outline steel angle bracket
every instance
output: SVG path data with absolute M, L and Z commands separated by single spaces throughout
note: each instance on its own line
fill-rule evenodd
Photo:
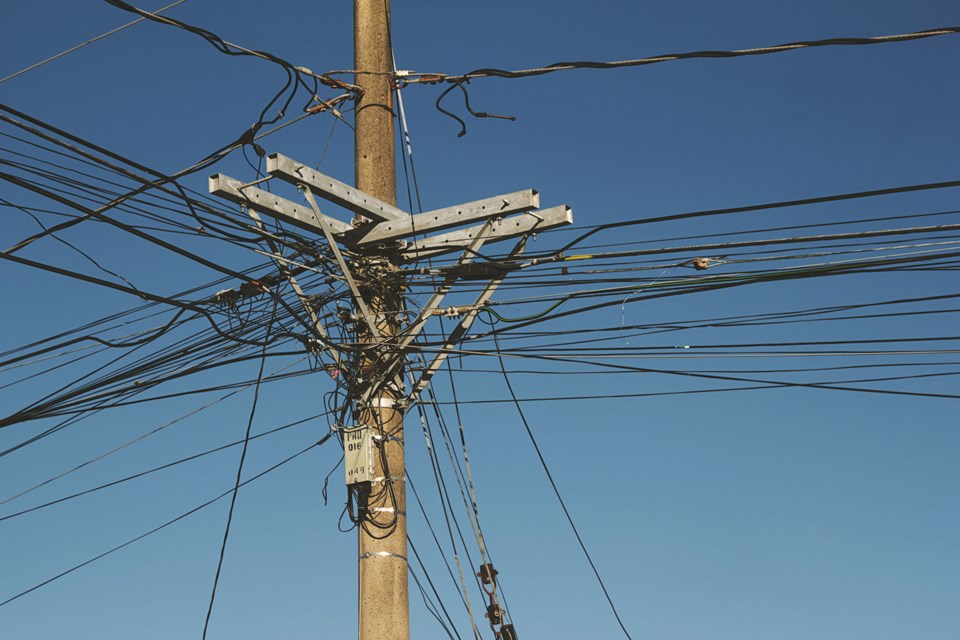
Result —
M 373 196 L 314 170 L 303 164 L 280 154 L 272 154 L 267 157 L 267 173 L 287 182 L 304 185 L 312 192 L 359 215 L 378 222 L 408 218 L 410 214 Z
M 492 297 L 497 288 L 503 281 L 507 274 L 503 274 L 491 279 L 480 294 L 472 307 L 467 311 L 436 354 L 434 358 L 413 385 L 410 392 L 404 400 L 406 406 L 415 403 L 448 356 L 467 333 L 480 310 Z M 507 260 L 516 258 L 524 251 L 528 236 L 524 235 L 506 258 Z
M 572 224 L 573 220 L 572 210 L 567 204 L 550 208 L 494 220 L 487 242 L 495 242 Z M 400 253 L 402 261 L 408 263 L 416 260 L 440 255 L 463 249 L 482 230 L 483 224 L 427 238 L 410 246 Z
M 356 304 L 360 310 L 364 320 L 368 327 L 371 335 L 377 343 L 381 343 L 381 336 L 372 315 L 366 305 L 353 279 L 351 271 L 345 261 L 332 231 L 321 213 L 314 197 L 309 189 L 304 188 L 302 193 L 320 222 L 321 229 L 330 246 L 339 265 Z
M 329 217 L 253 186 L 245 185 L 238 180 L 222 174 L 215 174 L 209 177 L 209 193 L 269 216 L 274 217 L 300 228 L 316 232 L 321 230 L 320 219 L 324 220 L 335 235 L 340 235 L 353 230 L 352 225 Z
M 388 371 L 393 371 L 401 364 L 405 356 L 404 351 L 416 338 L 421 332 L 429 319 L 440 305 L 443 299 L 459 278 L 455 272 L 447 275 L 443 282 L 424 305 L 416 318 L 404 331 L 395 347 L 396 351 L 385 368 Z M 487 238 L 492 227 L 492 222 L 488 221 L 466 249 L 457 262 L 457 266 L 465 265 L 471 263 Z M 382 390 L 378 387 L 370 387 L 359 400 L 361 404 L 368 403 L 372 397 Z
M 481 230 L 465 250 L 454 267 L 423 307 L 415 320 L 410 324 L 398 346 L 400 350 L 404 349 L 416 339 L 433 313 L 440 305 L 443 299 L 460 277 L 455 268 L 468 265 L 472 262 L 477 253 L 489 236 L 492 228 L 492 221 L 488 221 L 481 228 Z
M 312 305 L 308 303 L 304 292 L 294 274 L 286 263 L 275 242 L 269 236 L 266 241 L 271 252 L 270 257 L 275 261 L 280 272 L 287 279 L 311 320 L 317 333 L 325 344 L 327 350 L 337 368 L 341 368 L 341 359 L 339 351 L 334 347 L 321 321 Z M 258 213 L 251 208 L 248 208 L 248 213 L 260 229 L 264 229 L 264 225 Z

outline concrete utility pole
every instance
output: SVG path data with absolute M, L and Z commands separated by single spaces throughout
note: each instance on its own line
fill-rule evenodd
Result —
M 368 517 L 372 522 L 359 525 L 359 604 L 358 619 L 360 640 L 409 640 L 409 618 L 403 415 L 393 404 L 403 395 L 402 389 L 386 386 L 371 399 L 369 408 L 360 409 L 359 424 L 370 426 L 377 439 L 373 478 L 368 508 Z M 392 205 L 396 205 L 396 187 L 393 106 L 393 63 L 389 36 L 390 0 L 354 0 L 355 69 L 368 73 L 358 73 L 354 82 L 362 88 L 362 96 L 356 108 L 355 156 L 356 188 Z M 392 291 L 360 284 L 361 293 L 374 317 L 381 341 L 396 333 L 402 302 L 401 286 L 398 282 Z M 374 380 L 386 375 L 399 377 L 401 371 L 384 366 L 383 353 L 369 357 L 363 367 Z M 368 283 L 385 282 L 377 276 L 395 268 L 390 263 L 371 261 L 359 279 Z M 377 336 L 365 335 L 365 341 L 376 342 Z M 377 529 L 376 523 L 387 525 L 387 529 Z
M 356 341 L 344 351 L 351 353 L 360 345 L 356 358 L 344 357 L 343 346 L 332 343 L 326 322 L 320 317 L 291 272 L 282 270 L 310 317 L 316 337 L 310 350 L 327 353 L 338 374 L 344 366 L 351 406 L 355 407 L 350 424 L 337 425 L 344 439 L 345 473 L 353 519 L 358 525 L 359 585 L 358 627 L 360 640 L 409 640 L 408 576 L 403 409 L 416 403 L 446 359 L 455 350 L 507 274 L 524 266 L 518 262 L 530 235 L 573 223 L 572 211 L 566 204 L 539 210 L 539 192 L 527 189 L 415 214 L 396 208 L 392 49 L 389 36 L 389 0 L 354 0 L 356 86 L 355 188 L 280 153 L 267 155 L 267 172 L 280 183 L 296 186 L 310 208 L 258 187 L 261 179 L 246 183 L 221 173 L 210 177 L 209 192 L 246 208 L 259 224 L 261 213 L 326 239 L 356 313 L 335 313 L 340 336 L 355 331 Z M 419 310 L 410 310 L 411 321 L 404 323 L 404 285 L 397 266 L 452 253 L 460 256 L 442 271 L 443 281 Z M 404 354 L 433 316 L 459 317 L 459 321 L 407 391 L 402 384 Z M 461 278 L 487 281 L 473 304 L 442 308 L 444 298 Z M 513 626 L 504 619 L 491 587 L 488 613 L 490 624 L 501 640 L 514 640 Z M 486 245 L 511 239 L 518 240 L 503 260 L 494 264 L 476 259 Z M 354 225 L 321 212 L 316 196 L 355 213 Z M 488 585 L 496 571 L 485 564 Z M 418 235 L 424 236 L 413 245 L 403 239 Z M 350 249 L 349 262 L 339 247 Z M 278 265 L 287 263 L 278 253 Z M 225 294 L 242 295 L 229 289 Z

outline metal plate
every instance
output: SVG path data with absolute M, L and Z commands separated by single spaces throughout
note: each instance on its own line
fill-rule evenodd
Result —
M 373 481 L 374 473 L 374 448 L 372 436 L 372 430 L 370 426 L 362 426 L 349 429 L 343 429 L 345 479 L 347 485 Z

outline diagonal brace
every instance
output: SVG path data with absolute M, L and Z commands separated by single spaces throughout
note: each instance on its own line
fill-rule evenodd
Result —
M 284 262 L 283 257 L 274 241 L 269 236 L 266 240 L 272 253 L 272 257 L 276 263 L 281 273 L 286 277 L 299 299 L 303 307 L 310 317 L 318 334 L 325 345 L 337 369 L 341 368 L 341 359 L 339 351 L 335 348 L 313 306 L 308 303 L 305 294 L 290 267 Z M 258 213 L 251 208 L 248 208 L 248 213 L 262 231 L 266 229 Z
M 458 275 L 454 272 L 449 274 L 423 307 L 415 320 L 406 328 L 389 360 L 383 369 L 388 372 L 393 371 L 404 361 L 404 351 L 415 339 L 420 333 L 433 313 L 439 306 L 443 299 L 458 279 Z M 457 265 L 465 265 L 470 263 L 489 235 L 491 224 L 489 220 L 464 252 L 458 261 Z M 362 404 L 369 401 L 380 389 L 371 386 L 358 401 Z
M 506 273 L 490 280 L 478 297 L 473 306 L 466 312 L 464 316 L 447 338 L 441 348 L 413 386 L 405 401 L 408 405 L 416 402 L 432 378 L 455 347 L 468 332 L 480 310 L 492 297 L 495 291 L 505 278 Z M 517 257 L 524 251 L 528 236 L 524 236 L 517 244 L 507 257 L 507 261 Z
M 369 328 L 370 334 L 376 342 L 380 342 L 380 334 L 371 314 L 356 285 L 349 268 L 345 261 L 331 229 L 321 212 L 311 191 L 307 188 L 303 188 L 304 197 L 310 205 L 342 271 L 353 296 L 355 304 L 360 310 L 364 320 Z

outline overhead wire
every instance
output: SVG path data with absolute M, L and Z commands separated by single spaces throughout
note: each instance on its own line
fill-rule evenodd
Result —
M 144 16 L 128 23 L 82 42 L 59 53 L 38 62 L 0 79 L 0 84 L 21 75 L 38 68 L 93 43 L 116 33 L 145 20 Z M 188 0 L 178 0 L 151 13 L 154 15 L 160 14 L 187 1 Z
M 231 494 L 230 504 L 219 554 L 218 562 L 202 633 L 202 639 L 206 639 L 224 559 L 232 521 L 236 500 L 242 477 L 242 473 L 250 439 L 260 393 L 260 386 L 263 376 L 266 360 L 266 351 L 267 347 L 265 343 L 262 349 L 257 380 L 254 389 L 253 399 L 248 419 L 233 490 Z M 269 337 L 272 327 L 272 321 L 266 330 Z M 274 319 L 276 314 L 276 305 L 274 305 Z
M 868 37 L 849 37 L 808 40 L 755 48 L 720 51 L 714 50 L 663 54 L 642 58 L 607 62 L 589 61 L 560 62 L 540 67 L 510 71 L 496 68 L 482 68 L 460 75 L 450 75 L 441 73 L 405 71 L 397 76 L 406 84 L 435 84 L 440 82 L 456 84 L 479 78 L 494 77 L 511 79 L 534 76 L 577 69 L 609 69 L 642 66 L 664 62 L 700 58 L 731 58 L 762 55 L 809 48 L 836 46 L 870 45 L 902 42 L 960 33 L 960 26 L 943 26 L 914 32 Z
M 597 225 L 563 245 L 554 255 L 566 252 L 586 239 L 600 232 L 608 230 L 641 225 L 692 219 L 772 210 L 798 206 L 803 206 L 899 194 L 952 188 L 960 186 L 960 180 L 908 185 L 837 194 L 731 207 L 719 208 L 636 219 L 631 219 Z
M 623 633 L 629 640 L 631 636 L 626 627 L 593 560 L 588 551 L 583 540 L 561 495 L 528 422 L 510 381 L 504 361 L 497 344 L 496 357 L 502 372 L 503 378 L 509 394 L 548 480 L 584 555 L 598 582 L 612 612 Z M 497 340 L 496 333 L 493 340 Z
M 462 532 L 455 518 L 446 485 L 442 480 L 441 468 L 434 447 L 430 444 L 433 440 L 427 416 L 418 406 L 435 480 L 440 491 L 442 486 L 441 498 L 446 522 L 453 546 L 454 556 L 460 576 L 460 585 L 463 590 L 461 597 L 471 621 L 472 629 L 476 637 L 479 632 L 474 616 L 455 545 L 450 528 L 450 520 L 447 516 L 447 505 L 449 505 L 452 518 L 456 526 L 465 553 L 472 564 Z M 398 135 L 402 136 L 401 144 L 406 153 L 401 153 L 409 210 L 423 212 L 420 188 L 415 168 L 411 137 L 407 122 L 402 93 L 398 87 L 395 91 L 400 127 Z M 479 527 L 477 506 L 470 474 L 465 440 L 462 432 L 463 428 L 458 412 L 458 420 L 461 438 L 464 463 L 467 467 L 467 480 L 472 498 L 473 510 L 467 509 L 467 513 L 483 562 L 488 562 L 482 532 Z M 437 416 L 443 437 L 454 471 L 454 475 L 466 507 L 467 501 L 463 486 L 463 473 L 450 447 L 450 436 L 442 416 L 438 411 Z M 416 228 L 413 215 L 411 213 L 411 221 L 414 230 L 413 241 L 415 247 L 417 241 Z M 390 45 L 393 70 L 397 68 L 391 39 Z M 416 210 L 413 201 L 414 193 L 416 197 Z M 449 564 L 447 564 L 448 571 L 453 579 Z M 441 332 L 445 333 L 441 319 Z M 439 541 L 434 537 L 440 550 Z M 388 39 L 392 37 L 388 29 Z M 428 391 L 432 394 L 432 389 Z M 482 588 L 478 583 L 478 588 Z
M 160 525 L 69 568 L 8 598 L 0 603 L 0 608 L 49 584 L 156 533 L 188 517 L 213 504 L 232 493 L 236 489 L 232 488 L 223 492 L 211 499 L 167 521 Z M 333 434 L 328 434 L 318 441 L 311 444 L 288 457 L 243 481 L 239 486 L 241 488 L 272 472 L 327 441 Z
M 244 438 L 177 459 L 160 465 L 76 492 L 1 516 L 0 522 L 12 519 L 60 504 L 165 470 L 244 444 L 248 439 Z M 251 442 L 288 429 L 305 424 L 312 420 L 324 417 L 327 413 L 322 413 L 285 424 L 281 426 L 250 436 L 249 441 Z M 48 484 L 51 480 L 37 486 Z
M 475 79 L 492 77 L 513 79 L 544 75 L 561 71 L 611 69 L 643 66 L 664 62 L 693 59 L 721 59 L 765 55 L 803 49 L 834 46 L 857 46 L 896 43 L 949 35 L 960 33 L 960 27 L 944 26 L 915 32 L 868 37 L 849 37 L 799 41 L 771 46 L 732 50 L 712 50 L 662 54 L 643 58 L 614 61 L 578 61 L 558 62 L 542 67 L 514 70 L 495 68 L 482 68 L 458 75 L 434 72 L 419 72 L 407 70 L 394 74 L 395 81 L 402 84 L 450 84 L 436 99 L 436 108 L 442 113 L 457 121 L 461 128 L 458 136 L 466 135 L 466 124 L 461 118 L 441 106 L 443 99 L 455 89 L 459 89 L 463 95 L 466 109 L 473 117 L 515 120 L 514 116 L 509 116 L 475 111 L 470 105 L 466 84 Z M 328 77 L 344 71 L 332 71 L 324 75 Z M 362 69 L 353 73 L 364 73 Z

